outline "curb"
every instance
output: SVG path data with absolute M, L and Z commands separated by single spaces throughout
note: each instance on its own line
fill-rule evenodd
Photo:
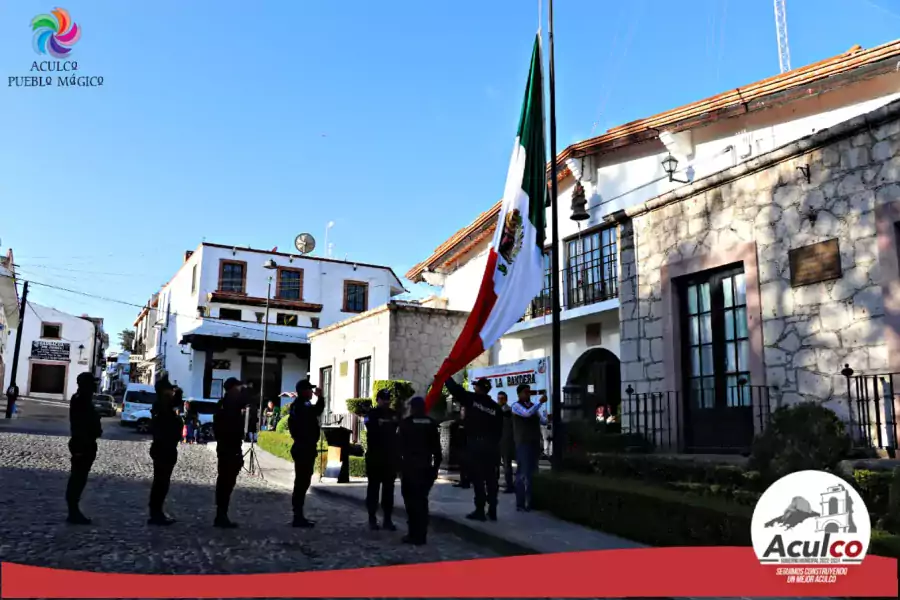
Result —
M 468 526 L 455 520 L 440 514 L 430 513 L 429 528 L 435 531 L 455 534 L 466 541 L 483 546 L 505 556 L 514 556 L 540 554 L 538 550 Z M 365 507 L 365 500 L 336 492 L 326 487 L 319 487 L 314 484 L 310 487 L 311 493 L 339 500 L 350 505 Z M 394 506 L 394 515 L 407 519 L 407 514 L 404 508 L 400 506 Z

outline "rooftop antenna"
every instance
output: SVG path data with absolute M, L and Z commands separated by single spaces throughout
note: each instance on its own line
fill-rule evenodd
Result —
M 784 73 L 791 70 L 790 59 L 790 54 L 788 40 L 788 32 L 787 28 L 785 0 L 774 0 L 774 6 L 776 29 L 779 56 L 780 72 Z

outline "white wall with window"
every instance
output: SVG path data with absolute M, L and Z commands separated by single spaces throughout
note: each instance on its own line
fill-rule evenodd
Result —
M 190 396 L 203 397 L 218 390 L 219 381 L 231 376 L 260 379 L 246 363 L 260 360 L 263 336 L 267 325 L 269 345 L 268 357 L 279 362 L 270 372 L 267 363 L 266 392 L 293 392 L 297 381 L 309 377 L 315 378 L 317 371 L 310 372 L 308 335 L 319 328 L 385 303 L 392 297 L 405 291 L 393 271 L 383 266 L 204 243 L 194 251 L 185 253 L 184 262 L 173 277 L 159 292 L 160 363 L 168 371 L 171 380 L 182 386 Z M 208 352 L 184 341 L 192 337 L 221 340 L 220 350 Z M 230 369 L 210 369 L 212 361 L 230 361 Z M 265 320 L 267 302 L 269 307 L 267 324 Z
M 83 372 L 90 372 L 96 341 L 95 326 L 93 322 L 49 307 L 28 302 L 26 314 L 18 329 L 11 334 L 4 361 L 8 366 L 5 373 L 4 390 L 10 385 L 15 339 L 17 335 L 22 334 L 21 350 L 18 365 L 17 382 L 20 393 L 35 397 L 70 399 L 77 389 L 76 378 Z

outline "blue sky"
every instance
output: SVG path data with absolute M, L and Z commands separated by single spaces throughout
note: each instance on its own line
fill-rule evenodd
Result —
M 7 77 L 27 74 L 34 59 L 29 21 L 58 5 L 46 0 L 4 0 L 0 10 L 0 248 L 13 247 L 23 278 L 140 304 L 176 271 L 184 252 L 203 241 L 288 250 L 296 233 L 310 231 L 322 244 L 327 221 L 336 221 L 330 235 L 336 257 L 391 265 L 400 275 L 501 196 L 538 19 L 538 0 L 227 1 L 185 0 L 67 0 L 62 4 L 84 32 L 72 55 L 82 74 L 105 77 L 101 88 L 8 88 Z M 776 74 L 779 69 L 771 0 L 558 0 L 555 4 L 558 148 L 612 127 Z M 900 37 L 900 0 L 787 0 L 788 24 L 794 68 L 844 52 L 856 43 L 868 48 Z M 31 299 L 63 310 L 105 317 L 111 336 L 131 323 L 138 309 L 33 286 Z

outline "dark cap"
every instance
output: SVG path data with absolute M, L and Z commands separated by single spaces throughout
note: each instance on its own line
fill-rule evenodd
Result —
M 299 381 L 296 385 L 296 392 L 299 393 L 310 390 L 314 390 L 316 388 L 312 384 L 308 379 L 304 379 Z
M 389 389 L 381 389 L 377 392 L 376 396 L 376 400 L 384 399 L 385 400 L 390 400 L 391 398 L 391 393 Z
M 486 378 L 481 378 L 476 381 L 474 385 L 475 387 L 480 388 L 486 391 L 491 391 L 492 387 L 490 380 Z
M 238 386 L 242 385 L 242 383 L 238 378 L 231 377 L 226 380 L 224 384 L 224 389 L 226 392 Z
M 410 410 L 419 410 L 425 408 L 425 402 L 424 398 L 420 396 L 416 396 L 409 400 L 409 404 Z

